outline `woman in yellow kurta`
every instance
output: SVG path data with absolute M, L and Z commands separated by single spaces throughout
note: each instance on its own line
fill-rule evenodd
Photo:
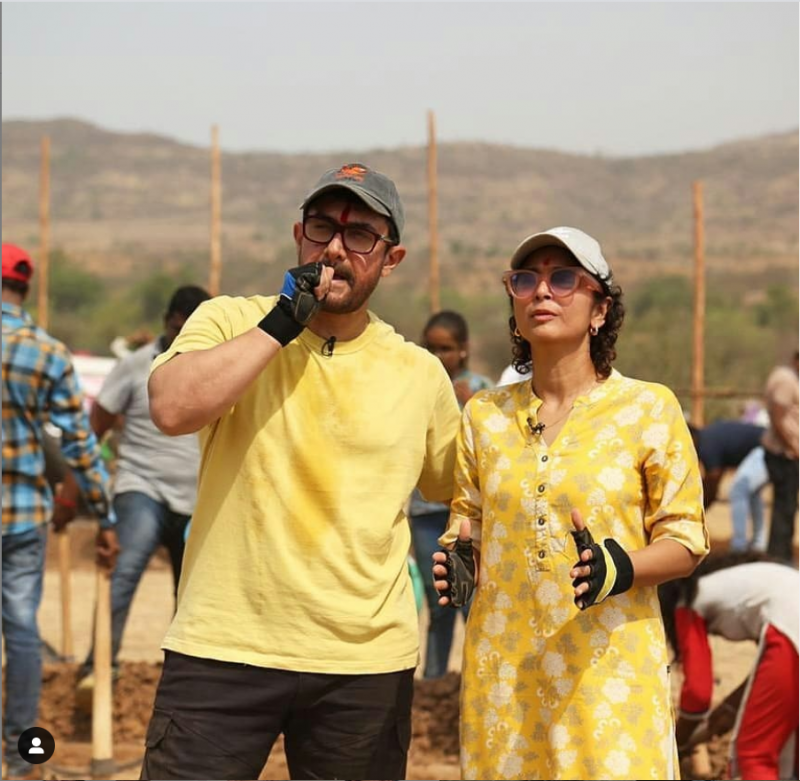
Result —
M 697 458 L 678 401 L 667 387 L 626 378 L 610 367 L 623 314 L 621 296 L 596 240 L 573 228 L 557 228 L 527 238 L 516 251 L 504 279 L 512 301 L 515 368 L 533 367 L 532 380 L 477 394 L 465 407 L 458 444 L 457 481 L 449 526 L 441 541 L 446 547 L 471 536 L 479 577 L 465 639 L 461 702 L 462 777 L 466 779 L 677 779 L 667 653 L 656 584 L 691 572 L 708 550 Z M 437 589 L 449 589 L 444 553 L 434 554 Z

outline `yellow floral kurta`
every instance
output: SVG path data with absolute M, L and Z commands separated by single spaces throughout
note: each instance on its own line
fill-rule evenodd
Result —
M 447 545 L 455 539 L 461 519 L 471 520 L 473 540 L 480 551 L 480 582 L 470 613 L 465 640 L 461 700 L 462 777 L 466 779 L 674 779 L 677 773 L 666 646 L 656 587 L 633 588 L 581 613 L 574 605 L 569 571 L 578 558 L 571 534 L 570 510 L 577 507 L 597 542 L 612 536 L 629 552 L 661 538 L 676 540 L 698 555 L 709 551 L 702 507 L 702 485 L 695 451 L 678 402 L 665 386 L 628 379 L 614 371 L 607 381 L 579 400 L 550 448 L 527 425 L 528 416 L 535 425 L 540 402 L 527 382 L 479 393 L 466 405 L 459 437 L 456 486 L 449 527 L 441 541 Z

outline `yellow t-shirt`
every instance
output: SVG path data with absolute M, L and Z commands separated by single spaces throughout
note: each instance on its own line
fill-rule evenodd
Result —
M 611 536 L 627 551 L 638 550 L 657 540 L 672 539 L 700 557 L 710 550 L 703 515 L 702 485 L 696 453 L 677 399 L 667 387 L 626 378 L 614 370 L 607 381 L 579 399 L 552 445 L 532 433 L 527 421 L 537 424 L 541 401 L 532 393 L 530 381 L 476 394 L 466 405 L 458 445 L 455 490 L 445 545 L 455 540 L 461 519 L 471 520 L 473 537 L 481 553 L 479 583 L 470 611 L 464 646 L 461 704 L 462 778 L 527 779 L 677 779 L 668 658 L 656 587 L 639 586 L 580 612 L 574 604 L 570 569 L 578 560 L 569 512 L 578 509 L 597 543 Z
M 345 674 L 391 672 L 414 667 L 418 661 L 417 614 L 406 562 L 411 533 L 402 507 L 416 484 L 430 500 L 450 500 L 460 413 L 449 378 L 437 358 L 405 340 L 388 325 L 370 313 L 370 324 L 356 340 L 336 343 L 332 356 L 323 354 L 323 340 L 307 330 L 278 353 L 230 411 L 200 432 L 202 454 L 197 502 L 182 568 L 177 612 L 162 647 L 192 656 L 297 671 Z M 275 303 L 274 297 L 218 297 L 199 306 L 169 350 L 154 362 L 153 370 L 179 353 L 211 348 L 253 328 Z

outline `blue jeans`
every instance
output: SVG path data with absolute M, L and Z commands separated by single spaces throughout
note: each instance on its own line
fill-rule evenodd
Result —
M 449 606 L 439 606 L 438 601 L 440 596 L 434 587 L 431 569 L 433 565 L 432 558 L 433 553 L 440 549 L 438 538 L 445 530 L 449 515 L 446 511 L 410 517 L 410 524 L 415 557 L 421 570 L 425 584 L 425 595 L 430 617 L 428 629 L 424 673 L 424 678 L 434 678 L 442 676 L 447 672 L 448 663 L 457 612 L 461 612 L 466 622 L 469 609 L 469 603 L 458 611 Z
M 120 545 L 120 552 L 111 582 L 112 634 L 112 658 L 115 668 L 130 607 L 140 580 L 150 560 L 160 545 L 165 545 L 170 556 L 174 577 L 174 588 L 176 594 L 184 549 L 184 532 L 191 516 L 175 513 L 167 506 L 140 492 L 132 491 L 121 493 L 114 497 L 113 505 L 117 516 L 116 529 Z M 92 647 L 78 675 L 83 676 L 91 672 L 93 665 L 93 651 Z
M 733 536 L 730 545 L 730 551 L 744 551 L 750 549 L 763 552 L 767 546 L 767 539 L 764 524 L 764 512 L 761 491 L 769 481 L 763 447 L 755 447 L 740 464 L 733 478 L 729 494 L 733 531 Z M 752 537 L 749 543 L 747 537 L 747 522 L 748 512 L 752 520 Z
M 41 600 L 47 532 L 46 525 L 26 532 L 2 536 L 2 627 L 6 656 L 6 693 L 4 707 L 3 736 L 6 742 L 6 753 L 10 771 L 16 775 L 31 768 L 17 755 L 17 741 L 22 732 L 36 725 L 39 703 L 42 673 L 42 646 L 37 623 L 37 614 Z

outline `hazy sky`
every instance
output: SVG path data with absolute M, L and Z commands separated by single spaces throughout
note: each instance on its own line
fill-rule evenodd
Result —
M 436 111 L 439 140 L 480 140 L 580 152 L 628 155 L 706 147 L 728 140 L 798 128 L 798 5 L 794 3 L 342 3 L 2 3 L 3 118 L 80 117 L 114 130 L 155 132 L 196 144 L 208 144 L 210 124 L 219 123 L 222 148 L 287 151 L 365 149 L 425 143 L 427 109 Z

